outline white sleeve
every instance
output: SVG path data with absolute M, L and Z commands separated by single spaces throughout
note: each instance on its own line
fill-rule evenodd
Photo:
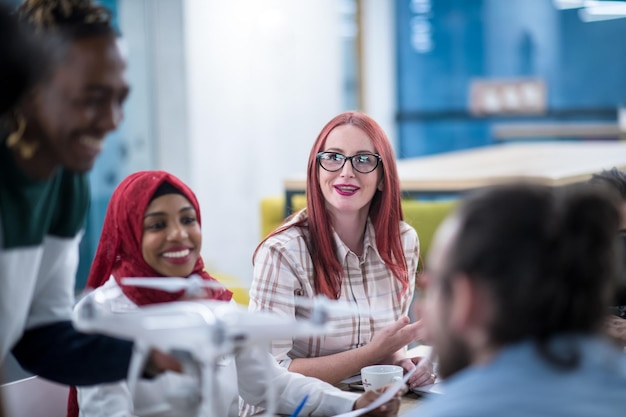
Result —
M 54 322 L 61 320 L 70 320 L 72 310 L 74 302 L 74 287 L 79 258 L 79 244 L 82 236 L 82 232 L 73 238 L 62 238 L 50 236 L 46 236 L 43 243 L 43 255 L 37 279 L 31 308 L 26 325 L 26 329 Z
M 133 407 L 131 396 L 126 382 L 118 382 L 116 383 L 104 384 L 88 387 L 77 387 L 78 397 L 78 401 L 80 412 L 79 417 L 135 417 L 132 411 Z
M 236 356 L 236 363 L 239 391 L 240 395 L 246 403 L 257 406 L 267 407 L 267 387 L 271 388 L 271 397 L 279 399 L 275 412 L 290 415 L 307 394 L 308 399 L 300 415 L 335 415 L 352 410 L 358 394 L 341 390 L 316 378 L 306 377 L 297 373 L 290 372 L 278 365 L 269 353 L 261 348 L 240 351 Z

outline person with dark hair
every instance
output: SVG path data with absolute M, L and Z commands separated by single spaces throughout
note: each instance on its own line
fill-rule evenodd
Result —
M 43 54 L 35 44 L 32 38 L 20 25 L 7 6 L 0 2 L 0 115 L 12 108 L 21 96 L 36 79 L 44 63 Z
M 604 186 L 609 190 L 617 193 L 620 199 L 626 202 L 626 173 L 614 167 L 609 170 L 604 170 L 599 173 L 593 174 L 589 182 L 590 185 Z M 620 233 L 626 233 L 626 227 L 620 227 Z M 619 224 L 624 225 L 626 222 L 626 216 L 622 216 L 623 221 Z
M 0 115 L 15 105 L 18 100 L 35 78 L 37 71 L 37 51 L 35 47 L 29 40 L 26 33 L 20 29 L 17 19 L 10 13 L 10 9 L 4 4 L 0 2 Z M 0 417 L 4 417 L 2 398 L 0 394 Z M 0 375 L 3 371 L 2 362 L 0 358 Z
M 444 222 L 436 234 L 426 271 L 428 283 L 426 301 L 419 312 L 424 322 L 426 336 L 438 357 L 438 373 L 443 379 L 442 395 L 431 396 L 407 415 L 419 417 L 470 416 L 497 416 L 610 417 L 623 415 L 626 405 L 626 357 L 602 335 L 602 325 L 610 295 L 619 273 L 620 251 L 615 235 L 620 219 L 617 203 L 606 194 L 587 186 L 570 190 L 527 184 L 499 186 L 482 190 L 468 197 L 454 214 Z
M 624 260 L 626 263 L 626 173 L 614 168 L 593 175 L 589 182 L 592 186 L 602 187 L 615 194 L 620 201 L 620 209 L 621 219 L 618 232 L 624 251 Z M 605 321 L 605 330 L 614 340 L 622 346 L 626 348 L 626 264 L 622 271 L 621 279 L 615 292 L 615 296 L 611 303 L 611 308 L 612 314 Z
M 74 283 L 78 260 L 79 246 L 89 201 L 88 172 L 93 166 L 107 134 L 117 127 L 122 117 L 122 106 L 129 92 L 125 75 L 126 63 L 120 51 L 109 11 L 89 0 L 25 0 L 17 10 L 18 19 L 48 54 L 41 76 L 18 100 L 5 115 L 4 121 L 8 129 L 0 131 L 0 337 L 0 363 L 11 350 L 23 369 L 57 382 L 80 385 L 125 379 L 133 348 L 132 342 L 101 336 L 81 334 L 73 328 L 70 320 L 74 299 Z M 167 369 L 180 370 L 180 363 L 169 355 L 153 349 L 145 371 L 151 374 Z
M 307 208 L 295 214 L 260 243 L 253 256 L 254 269 L 250 292 L 250 310 L 273 311 L 296 317 L 308 317 L 312 309 L 298 300 L 311 300 L 319 295 L 352 303 L 359 309 L 359 313 L 332 316 L 332 322 L 337 331 L 322 338 L 306 337 L 272 342 L 272 353 L 280 364 L 292 371 L 319 378 L 333 384 L 360 372 L 362 367 L 375 364 L 396 364 L 409 371 L 415 367 L 414 361 L 406 356 L 405 347 L 419 337 L 420 323 L 409 324 L 408 311 L 413 297 L 419 254 L 419 241 L 416 231 L 403 220 L 399 182 L 393 150 L 383 129 L 368 115 L 357 112 L 344 112 L 331 119 L 321 130 L 310 151 L 307 169 Z M 424 367 L 414 373 L 408 384 L 412 387 L 433 382 L 432 368 Z
M 190 296 L 183 291 L 174 293 L 123 284 L 123 277 L 157 277 L 166 281 L 171 277 L 188 277 L 195 273 L 205 280 L 214 280 L 205 270 L 201 255 L 202 237 L 200 207 L 192 190 L 175 176 L 163 171 L 142 171 L 130 175 L 115 189 L 108 206 L 102 234 L 86 286 L 95 289 L 96 295 L 114 288 L 122 289 L 114 303 L 129 312 L 135 311 L 137 307 L 183 300 Z M 240 350 L 222 359 L 212 371 L 218 372 L 220 384 L 209 405 L 215 416 L 238 416 L 238 394 L 253 404 L 265 405 L 266 384 L 272 384 L 273 391 L 280 400 L 277 405 L 279 413 L 290 414 L 295 410 L 304 393 L 308 393 L 308 400 L 301 411 L 302 415 L 333 415 L 366 406 L 380 394 L 372 392 L 361 395 L 340 390 L 314 378 L 305 378 L 280 367 L 262 345 L 258 349 Z M 79 388 L 70 395 L 67 417 L 131 416 L 144 417 L 178 417 L 198 415 L 197 388 L 203 385 L 196 375 L 166 373 L 154 380 L 138 382 L 132 398 L 126 381 Z M 400 399 L 396 397 L 380 409 L 374 410 L 372 415 L 387 416 L 396 415 Z M 206 295 L 197 297 L 228 302 L 233 293 L 220 289 L 208 289 Z

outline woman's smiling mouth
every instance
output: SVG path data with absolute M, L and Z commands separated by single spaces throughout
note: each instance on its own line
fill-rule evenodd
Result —
M 345 196 L 349 196 L 354 194 L 361 188 L 353 185 L 335 185 L 334 187 L 335 189 L 340 195 Z
M 191 253 L 191 249 L 185 248 L 186 249 L 181 249 L 173 251 L 164 252 L 161 256 L 169 262 L 177 264 L 183 264 L 189 261 Z

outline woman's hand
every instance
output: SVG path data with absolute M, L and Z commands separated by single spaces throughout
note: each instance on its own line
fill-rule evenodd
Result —
M 380 353 L 380 359 L 389 358 L 398 351 L 419 338 L 421 331 L 421 326 L 420 322 L 410 323 L 410 319 L 406 316 L 404 316 L 375 334 L 368 346 L 375 351 Z
M 421 386 L 435 383 L 436 375 L 433 371 L 433 364 L 428 360 L 420 365 L 407 382 L 408 387 L 412 390 Z M 405 358 L 395 364 L 402 366 L 405 370 L 406 373 L 411 370 L 420 363 L 423 357 L 415 357 L 413 358 Z
M 626 346 L 626 320 L 614 315 L 610 315 L 605 319 L 604 326 L 605 331 L 611 339 L 615 340 L 620 346 Z
M 413 374 L 407 382 L 408 388 L 413 389 L 425 385 L 434 383 L 436 379 L 436 375 L 433 371 L 433 365 L 429 360 L 425 360 Z M 395 354 L 391 363 L 402 367 L 405 373 L 409 372 L 419 364 L 422 359 L 422 357 L 407 358 L 402 350 Z
M 157 376 L 159 374 L 168 371 L 179 373 L 183 373 L 183 367 L 180 361 L 176 357 L 157 349 L 153 348 L 150 352 L 147 362 L 144 368 L 144 374 L 151 377 Z
M 366 416 L 387 417 L 397 416 L 399 411 L 401 398 L 407 391 L 405 387 L 396 393 L 392 398 L 392 399 L 375 409 L 365 414 Z M 368 406 L 375 401 L 385 390 L 392 385 L 388 385 L 378 390 L 367 391 L 357 399 L 354 405 L 354 410 L 364 408 Z

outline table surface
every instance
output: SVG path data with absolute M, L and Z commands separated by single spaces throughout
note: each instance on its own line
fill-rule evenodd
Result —
M 508 181 L 523 180 L 534 181 L 550 185 L 564 185 L 587 180 L 594 173 L 614 167 L 626 170 L 626 142 L 616 141 L 592 141 L 570 142 L 555 142 L 506 143 L 422 157 L 403 159 L 397 161 L 400 184 L 403 191 L 457 192 Z M 306 175 L 297 175 L 285 179 L 284 184 L 286 192 L 305 190 Z
M 421 396 L 412 392 L 409 392 L 402 397 L 400 406 L 399 415 L 401 415 L 406 412 L 413 409 L 420 402 Z
M 422 395 L 411 392 L 407 392 L 401 399 L 401 403 L 399 413 L 401 415 L 406 412 L 412 409 L 419 404 L 422 398 Z M 422 357 L 426 355 L 430 354 L 431 347 L 427 345 L 418 345 L 413 347 L 407 351 L 407 357 Z M 364 393 L 360 390 L 351 390 L 347 383 L 341 383 L 337 385 L 337 387 L 344 390 L 359 393 Z

